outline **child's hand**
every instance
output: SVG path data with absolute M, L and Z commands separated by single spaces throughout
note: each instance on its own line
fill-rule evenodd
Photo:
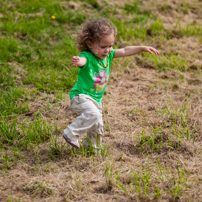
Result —
M 149 52 L 151 54 L 155 53 L 153 54 L 157 55 L 158 54 L 159 55 L 160 54 L 157 50 L 152 47 L 147 46 L 143 46 L 143 51 L 145 52 Z
M 80 59 L 80 57 L 78 56 L 73 56 L 71 60 L 72 66 L 78 66 Z

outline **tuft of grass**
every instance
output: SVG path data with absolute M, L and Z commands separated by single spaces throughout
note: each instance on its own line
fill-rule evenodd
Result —
M 14 87 L 16 83 L 15 81 L 16 79 L 13 72 L 13 68 L 6 64 L 2 63 L 0 65 L 0 87 L 4 89 L 5 91 L 8 86 L 13 87 Z
M 164 144 L 163 141 L 162 127 L 158 127 L 160 128 L 152 128 L 152 135 L 146 135 L 143 129 L 141 133 L 141 134 L 136 137 L 137 141 L 135 145 L 135 147 L 140 153 L 143 150 L 147 150 L 147 153 L 155 151 L 160 151 L 162 148 Z M 148 149 L 145 149 L 146 148 Z
M 127 12 L 128 13 L 138 13 L 139 11 L 139 6 L 137 2 L 134 2 L 131 4 L 126 3 L 124 7 L 124 8 Z
M 105 158 L 109 156 L 110 156 L 109 151 L 109 147 L 105 145 L 101 146 L 101 145 L 97 148 L 93 147 L 95 146 L 90 145 L 86 147 L 83 143 L 83 141 L 80 148 L 81 149 L 74 150 L 76 149 L 72 149 L 71 152 L 73 156 L 79 156 L 81 155 L 83 157 L 100 157 Z
M 107 185 L 108 189 L 112 189 L 113 185 L 113 161 L 109 161 L 109 159 L 104 166 L 105 170 L 105 178 Z
M 156 69 L 160 71 L 167 72 L 172 69 L 176 69 L 182 72 L 189 71 L 190 69 L 189 65 L 188 64 L 187 58 L 182 58 L 179 54 L 177 55 L 169 55 L 171 56 L 165 55 L 159 56 L 158 58 L 154 55 L 149 54 L 145 54 L 144 56 L 146 60 L 147 60 L 153 64 L 156 68 Z
M 14 60 L 14 56 L 17 52 L 19 49 L 19 43 L 14 37 L 10 36 L 4 36 L 0 38 L 0 61 L 5 62 L 9 62 Z
M 32 181 L 26 185 L 23 190 L 32 196 L 32 198 L 36 198 L 38 196 L 43 197 L 43 196 L 47 197 L 52 195 L 54 194 L 54 190 L 49 186 L 49 181 L 41 182 L 39 182 L 37 181 L 33 182 Z
M 116 173 L 116 176 L 114 180 L 115 186 L 127 194 L 131 196 L 137 197 L 141 200 L 156 200 L 154 199 L 162 200 L 167 194 L 173 200 L 177 200 L 181 193 L 185 191 L 188 192 L 193 185 L 195 180 L 197 176 L 191 177 L 189 173 L 186 169 L 179 166 L 179 161 L 172 171 L 170 168 L 162 168 L 158 160 L 158 170 L 153 170 L 146 168 L 142 168 L 137 173 L 132 167 L 130 173 L 130 179 L 128 183 L 125 183 L 118 171 L 110 171 L 110 173 Z M 110 179 L 114 177 L 110 175 Z M 113 185 L 112 181 L 110 185 Z
M 26 95 L 24 91 L 21 90 L 16 86 L 12 87 L 7 87 L 6 90 L 2 91 L 0 91 L 0 98 L 1 96 L 0 105 L 0 110 L 1 116 L 5 116 L 13 114 L 24 113 L 29 111 L 28 103 L 24 101 L 26 99 Z M 22 100 L 22 101 L 20 100 L 21 98 Z
M 163 23 L 161 19 L 158 19 L 152 23 L 147 29 L 147 34 L 150 36 L 156 36 L 160 34 L 164 29 Z
M 189 115 L 188 102 L 179 109 L 175 109 L 171 100 L 170 99 L 171 107 L 166 107 L 162 110 L 164 111 L 159 111 L 160 116 L 161 114 L 162 119 L 162 123 L 160 126 L 154 127 L 150 127 L 147 131 L 147 133 L 143 128 L 141 133 L 135 136 L 136 140 L 135 148 L 141 153 L 142 152 L 150 153 L 157 152 L 157 153 L 163 151 L 163 149 L 167 148 L 171 148 L 173 150 L 179 150 L 181 146 L 181 142 L 185 140 L 194 144 L 198 135 L 197 125 L 190 125 L 189 120 Z
M 33 144 L 37 145 L 46 141 L 49 140 L 53 131 L 52 126 L 47 122 L 39 117 L 36 118 L 32 121 L 30 121 L 28 126 L 27 127 L 23 120 L 20 124 L 17 119 L 9 120 L 8 117 L 4 117 L 1 121 L 0 132 L 0 138 L 2 143 L 5 144 L 16 146 L 20 149 L 24 150 L 28 150 L 28 145 Z

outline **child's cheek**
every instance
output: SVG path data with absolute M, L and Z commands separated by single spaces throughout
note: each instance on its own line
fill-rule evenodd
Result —
M 97 54 L 98 53 L 98 49 L 96 47 L 92 49 L 93 54 Z

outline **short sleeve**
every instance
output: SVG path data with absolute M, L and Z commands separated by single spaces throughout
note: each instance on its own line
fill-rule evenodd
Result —
M 85 57 L 86 59 L 86 64 L 82 67 L 79 68 L 86 68 L 84 67 L 88 66 L 89 62 L 89 54 L 86 52 L 81 52 L 79 55 L 79 57 Z
M 114 57 L 115 53 L 115 49 L 112 49 L 112 50 L 109 55 L 110 62 L 111 61 L 112 61 Z

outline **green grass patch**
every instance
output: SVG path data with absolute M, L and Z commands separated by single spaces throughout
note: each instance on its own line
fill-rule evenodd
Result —
M 178 54 L 179 55 L 161 55 L 157 57 L 156 55 L 146 54 L 144 54 L 144 58 L 153 64 L 154 64 L 155 68 L 161 71 L 167 72 L 172 69 L 176 69 L 182 72 L 188 71 L 190 70 L 187 59 L 189 58 L 185 58 Z
M 4 36 L 0 37 L 0 61 L 4 62 L 8 62 L 13 60 L 14 59 L 13 54 L 16 54 L 19 48 L 19 42 L 15 39 L 13 39 L 15 38 L 10 36 L 6 37 L 2 37 Z
M 25 112 L 29 111 L 28 103 L 26 102 L 25 101 L 26 97 L 25 92 L 21 90 L 16 86 L 12 87 L 7 87 L 6 90 L 0 91 L 0 112 L 1 116 L 8 115 L 25 113 Z
M 39 117 L 37 117 L 32 121 L 27 122 L 29 123 L 23 122 L 26 121 L 22 119 L 20 123 L 18 119 L 9 120 L 7 116 L 3 117 L 1 121 L 0 132 L 1 146 L 3 149 L 3 145 L 6 144 L 15 146 L 20 149 L 25 150 L 27 150 L 29 145 L 32 144 L 37 145 L 46 141 L 49 140 L 53 132 L 53 129 L 51 125 L 46 121 Z

